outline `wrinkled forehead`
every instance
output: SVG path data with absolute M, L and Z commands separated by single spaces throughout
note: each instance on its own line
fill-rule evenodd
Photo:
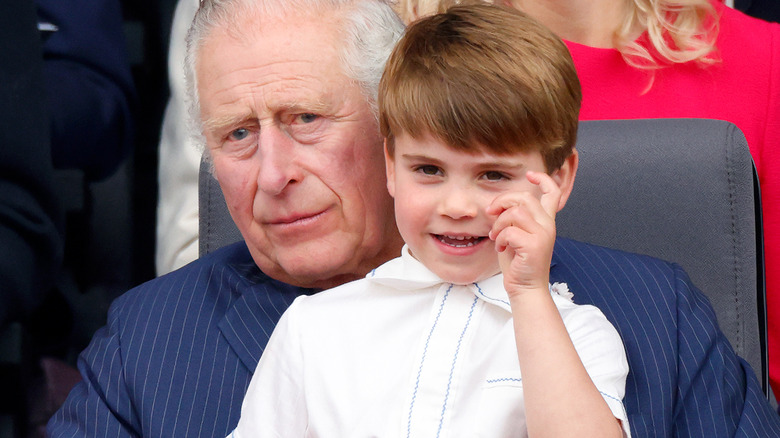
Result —
M 340 24 L 332 12 L 318 13 L 311 11 L 285 11 L 269 15 L 257 10 L 250 10 L 245 14 L 241 14 L 233 20 L 226 20 L 214 26 L 207 36 L 202 41 L 197 53 L 195 67 L 198 79 L 202 80 L 204 70 L 219 68 L 245 68 L 262 65 L 271 68 L 294 69 L 294 63 L 300 63 L 302 68 L 307 68 L 304 64 L 322 65 L 335 72 L 343 72 L 340 54 L 343 38 Z M 301 69 L 300 74 L 307 73 Z
M 262 123 L 268 123 L 291 114 L 312 113 L 340 118 L 349 117 L 355 111 L 373 113 L 363 106 L 368 105 L 357 82 L 347 77 L 339 66 L 338 51 L 331 41 L 336 38 L 333 26 L 325 20 L 302 28 L 288 26 L 283 22 L 275 22 L 263 29 L 255 31 L 253 38 L 224 31 L 214 33 L 204 45 L 197 69 L 198 94 L 200 98 L 199 114 L 204 132 L 212 131 L 214 126 L 233 126 L 244 120 L 256 120 Z
M 210 81 L 214 80 L 240 76 L 244 82 L 249 82 L 259 85 L 269 85 L 267 81 L 277 81 L 283 84 L 295 82 L 300 79 L 310 78 L 326 84 L 332 81 L 344 82 L 345 76 L 340 59 L 337 41 L 339 37 L 338 30 L 330 21 L 311 21 L 302 27 L 295 25 L 301 21 L 296 17 L 291 16 L 282 20 L 269 22 L 264 26 L 246 27 L 246 31 L 237 31 L 232 26 L 215 29 L 203 43 L 195 66 L 199 90 Z M 254 24 L 250 19 L 245 17 L 241 20 Z
M 295 39 L 300 30 L 312 27 L 323 29 L 328 28 L 333 30 L 343 27 L 345 17 L 352 10 L 346 5 L 326 7 L 327 3 L 316 1 L 305 2 L 306 6 L 294 7 L 287 3 L 293 0 L 287 0 L 270 2 L 266 1 L 245 1 L 239 0 L 226 7 L 220 13 L 205 17 L 202 38 L 208 40 L 211 35 L 219 33 L 226 33 L 232 36 L 237 41 L 255 39 L 271 32 L 278 32 L 286 34 Z M 332 40 L 334 44 L 341 41 Z M 327 38 L 331 35 L 322 35 Z

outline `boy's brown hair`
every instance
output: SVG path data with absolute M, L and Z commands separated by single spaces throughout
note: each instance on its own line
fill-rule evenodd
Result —
M 421 19 L 411 25 L 390 56 L 379 86 L 378 104 L 381 132 L 387 139 L 388 150 L 392 155 L 395 135 L 404 132 L 414 138 L 429 134 L 457 150 L 474 151 L 475 144 L 493 153 L 507 154 L 519 151 L 540 151 L 548 172 L 559 168 L 570 154 L 575 144 L 581 98 L 580 86 L 572 60 L 564 43 L 549 30 L 523 13 L 513 9 L 483 4 L 453 6 L 444 13 Z

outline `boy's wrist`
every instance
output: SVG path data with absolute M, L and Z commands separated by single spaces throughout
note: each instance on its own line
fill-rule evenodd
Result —
M 526 285 L 505 285 L 508 296 L 510 300 L 510 304 L 514 304 L 513 301 L 520 301 L 525 297 L 550 295 L 549 288 L 549 282 L 545 282 L 544 284 Z

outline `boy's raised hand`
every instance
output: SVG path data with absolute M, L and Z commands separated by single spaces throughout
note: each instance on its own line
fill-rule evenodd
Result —
M 499 253 L 499 263 L 504 276 L 504 285 L 510 297 L 528 290 L 548 290 L 549 271 L 556 234 L 555 219 L 561 197 L 561 190 L 555 181 L 548 175 L 542 172 L 533 172 L 529 171 L 526 176 L 531 183 L 539 187 L 541 194 L 540 198 L 530 191 L 508 193 L 498 196 L 487 209 L 487 213 L 497 217 L 489 234 L 490 238 L 496 242 L 496 249 Z

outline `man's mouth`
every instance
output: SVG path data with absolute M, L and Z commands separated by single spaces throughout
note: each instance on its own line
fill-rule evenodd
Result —
M 321 212 L 305 214 L 295 214 L 283 217 L 279 217 L 267 222 L 271 225 L 282 225 L 301 224 L 312 221 L 322 215 L 325 211 L 321 211 Z
M 470 247 L 476 245 L 487 237 L 481 236 L 483 237 L 472 236 L 457 236 L 441 235 L 435 234 L 434 237 L 444 244 L 455 247 L 459 248 L 463 248 Z

